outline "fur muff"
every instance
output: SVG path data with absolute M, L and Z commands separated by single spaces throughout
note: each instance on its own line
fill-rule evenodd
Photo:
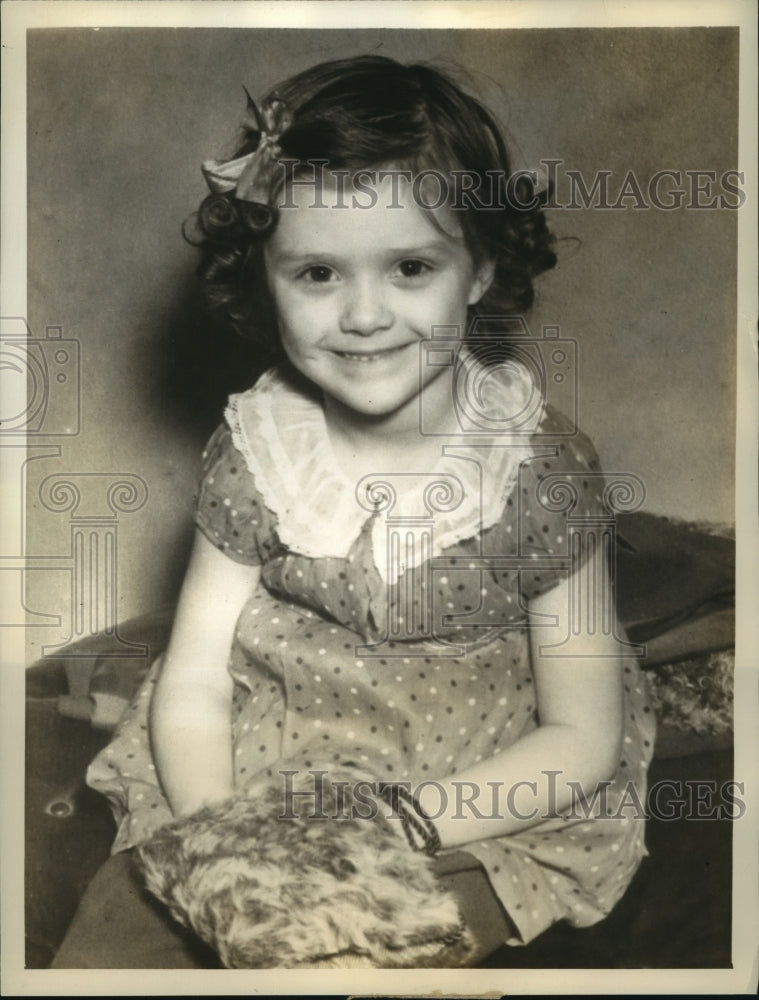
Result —
M 735 662 L 734 651 L 726 650 L 706 656 L 695 657 L 664 665 L 646 672 L 653 705 L 660 722 L 674 726 L 683 731 L 691 730 L 699 735 L 721 734 L 732 731 L 733 726 L 734 676 Z
M 164 825 L 136 851 L 149 890 L 169 907 L 171 914 L 213 947 L 227 968 L 283 968 L 370 965 L 376 967 L 464 967 L 474 945 L 463 925 L 455 898 L 441 887 L 432 870 L 432 859 L 410 847 L 388 805 L 377 795 L 377 777 L 350 767 L 337 770 L 284 763 L 257 776 L 240 795 Z

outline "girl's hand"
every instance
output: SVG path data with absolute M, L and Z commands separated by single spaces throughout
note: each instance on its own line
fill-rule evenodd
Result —
M 421 788 L 419 795 L 420 806 L 434 819 L 444 848 L 524 830 L 570 805 L 579 788 L 589 796 L 600 781 L 613 777 L 620 757 L 623 722 L 622 672 L 624 653 L 613 634 L 585 628 L 574 640 L 571 655 L 549 655 L 569 632 L 572 596 L 588 594 L 587 580 L 596 580 L 595 594 L 609 594 L 606 567 L 598 557 L 593 557 L 577 574 L 530 603 L 530 645 L 537 700 L 538 728 L 499 754 L 449 778 Z M 587 622 L 616 621 L 612 609 L 596 607 L 584 616 Z M 462 798 L 479 803 L 480 816 L 468 806 L 461 807 Z M 480 793 L 476 798 L 469 783 Z
M 175 815 L 192 813 L 203 805 L 224 800 L 232 794 L 234 786 L 230 713 L 233 682 L 227 667 L 237 620 L 244 605 L 258 583 L 261 569 L 234 562 L 197 531 L 191 557 L 182 588 L 171 638 L 156 687 L 151 710 L 151 740 L 159 778 Z

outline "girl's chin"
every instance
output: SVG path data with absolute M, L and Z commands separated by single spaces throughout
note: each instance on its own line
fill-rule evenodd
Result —
M 417 419 L 417 411 L 418 407 L 414 406 L 414 396 L 410 397 L 394 395 L 380 395 L 373 397 L 358 393 L 346 393 L 332 394 L 324 390 L 325 397 L 341 410 L 355 415 L 356 419 L 369 422 L 380 422 L 391 419 L 400 413 L 413 411 L 414 418 Z
M 348 401 L 344 401 L 343 407 L 350 410 L 357 415 L 358 418 L 363 418 L 370 421 L 374 420 L 378 422 L 391 419 L 401 412 L 405 412 L 406 408 L 406 402 L 397 402 L 392 404 L 380 402 L 375 403 L 364 401 L 358 405 Z

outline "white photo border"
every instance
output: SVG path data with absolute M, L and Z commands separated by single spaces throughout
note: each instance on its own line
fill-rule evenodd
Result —
M 739 215 L 738 369 L 737 484 L 737 566 L 736 773 L 745 784 L 746 816 L 734 825 L 733 969 L 528 970 L 506 969 L 339 971 L 174 972 L 161 970 L 53 971 L 23 969 L 23 745 L 24 653 L 22 630 L 5 629 L 0 635 L 2 710 L 2 873 L 3 991 L 8 995 L 173 995 L 328 994 L 377 995 L 487 994 L 750 993 L 756 988 L 759 899 L 756 850 L 759 779 L 757 775 L 757 653 L 759 649 L 756 607 L 759 599 L 756 446 L 758 420 L 756 372 L 757 174 L 756 144 L 757 94 L 756 7 L 751 0 L 696 2 L 541 2 L 400 2 L 289 2 L 122 2 L 31 2 L 8 0 L 2 5 L 3 66 L 2 113 L 2 311 L 4 316 L 26 316 L 26 172 L 25 31 L 37 27 L 281 27 L 319 30 L 375 26 L 404 28 L 651 27 L 736 25 L 740 30 L 740 121 L 739 162 L 748 198 Z

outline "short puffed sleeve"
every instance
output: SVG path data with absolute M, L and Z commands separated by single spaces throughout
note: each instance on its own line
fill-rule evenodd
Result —
M 528 600 L 548 591 L 585 564 L 589 550 L 587 544 L 588 532 L 602 520 L 608 519 L 608 511 L 604 501 L 605 482 L 597 454 L 589 438 L 573 428 L 565 416 L 548 407 L 539 430 L 532 438 L 533 457 L 521 466 L 514 507 L 518 512 L 520 553 L 523 558 L 520 579 L 521 594 Z
M 264 525 L 266 513 L 252 475 L 241 452 L 234 446 L 230 429 L 223 423 L 215 431 L 204 450 L 201 475 L 194 512 L 195 523 L 207 538 L 234 561 L 251 565 L 260 565 L 258 541 Z

